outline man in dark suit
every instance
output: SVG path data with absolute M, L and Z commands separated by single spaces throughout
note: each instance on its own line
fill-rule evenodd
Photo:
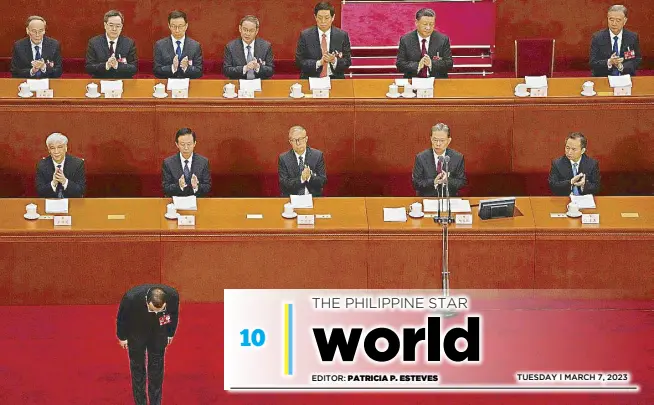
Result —
M 198 197 L 204 196 L 210 192 L 212 183 L 209 162 L 207 158 L 193 152 L 196 145 L 196 134 L 189 128 L 182 128 L 176 132 L 175 141 L 177 147 L 180 153 L 170 156 L 164 160 L 162 168 L 162 186 L 164 193 L 167 197 L 178 196 L 189 196 L 194 195 Z
M 559 158 L 553 160 L 549 176 L 549 185 L 553 194 L 561 196 L 576 195 L 595 194 L 599 192 L 601 179 L 598 162 L 585 154 L 587 145 L 587 138 L 580 132 L 570 133 L 566 139 L 565 148 L 565 155 Z
M 46 140 L 46 145 L 50 156 L 44 158 L 37 164 L 36 175 L 36 187 L 38 196 L 42 198 L 76 198 L 84 196 L 86 189 L 85 168 L 83 159 L 67 154 L 67 148 L 68 138 L 60 133 L 52 133 Z
M 322 2 L 315 5 L 314 12 L 316 25 L 302 31 L 298 40 L 295 57 L 296 64 L 301 70 L 301 79 L 306 79 L 310 77 L 319 77 L 344 78 L 344 72 L 351 64 L 351 48 L 348 33 L 332 25 L 335 14 L 335 9 L 330 3 Z
M 404 35 L 400 40 L 396 64 L 399 71 L 404 74 L 404 78 L 419 77 L 448 78 L 448 72 L 453 68 L 453 63 L 449 37 L 434 30 L 436 15 L 432 9 L 423 8 L 416 13 L 415 30 Z
M 86 71 L 95 78 L 118 79 L 131 78 L 137 73 L 138 67 L 138 61 L 136 47 L 134 41 L 130 38 L 121 35 L 124 24 L 124 17 L 119 11 L 111 10 L 104 14 L 104 21 L 105 35 L 95 36 L 89 40 L 86 55 Z
M 638 35 L 623 28 L 627 21 L 627 8 L 621 5 L 614 5 L 609 8 L 608 13 L 608 28 L 597 32 L 593 36 L 591 42 L 589 63 L 592 71 L 592 75 L 598 77 L 626 75 L 635 75 L 642 59 L 639 43 Z
M 45 78 L 59 78 L 62 74 L 62 62 L 59 42 L 53 38 L 45 37 L 46 22 L 41 16 L 30 16 L 26 22 L 26 31 L 29 38 L 24 38 L 15 42 L 11 62 L 11 69 L 12 77 L 19 78 L 32 78 L 36 79 Z
M 186 12 L 178 11 L 172 11 L 168 17 L 168 25 L 172 36 L 158 40 L 155 44 L 154 49 L 154 75 L 158 78 L 189 78 L 193 79 L 200 78 L 203 74 L 203 58 L 200 43 L 186 36 L 188 25 Z
M 443 188 L 447 180 L 450 197 L 457 196 L 459 190 L 467 184 L 467 179 L 465 173 L 464 155 L 448 147 L 451 141 L 451 136 L 449 127 L 443 123 L 439 123 L 431 128 L 431 141 L 432 147 L 421 152 L 416 156 L 412 176 L 413 186 L 418 196 L 427 197 L 432 197 L 445 196 L 447 191 Z M 448 163 L 446 157 L 450 157 Z
M 147 405 L 146 390 L 146 371 L 145 356 L 147 351 L 147 364 L 148 395 L 150 405 L 161 405 L 164 368 L 164 359 L 166 347 L 171 344 L 177 330 L 179 310 L 179 294 L 174 288 L 159 284 L 145 284 L 134 287 L 125 293 L 121 300 L 117 315 L 117 337 L 121 347 L 128 350 L 134 402 L 138 405 Z
M 274 63 L 272 49 L 270 42 L 257 37 L 259 30 L 259 21 L 255 16 L 247 15 L 241 19 L 239 26 L 239 30 L 241 37 L 230 42 L 225 46 L 223 66 L 223 74 L 230 79 L 254 79 L 256 78 L 267 79 L 272 77 L 274 73 Z
M 280 190 L 282 196 L 310 194 L 313 196 L 321 196 L 323 188 L 327 180 L 325 164 L 322 151 L 308 147 L 308 137 L 306 131 L 303 127 L 298 125 L 290 128 L 288 138 L 292 148 L 290 151 L 280 154 L 278 161 L 278 171 Z

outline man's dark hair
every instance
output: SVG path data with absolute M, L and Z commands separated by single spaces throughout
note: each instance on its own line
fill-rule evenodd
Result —
M 187 23 L 187 16 L 185 12 L 176 10 L 174 11 L 172 11 L 168 16 L 168 21 L 169 25 L 172 19 L 183 18 L 185 23 Z
M 185 127 L 178 130 L 175 137 L 175 143 L 177 143 L 179 137 L 185 135 L 192 134 L 193 139 L 194 143 L 196 140 L 196 136 L 195 132 L 190 129 Z
M 154 287 L 149 290 L 146 297 L 146 302 L 152 304 L 156 308 L 162 308 L 167 301 L 167 294 L 163 289 L 158 287 Z
M 567 138 L 566 139 L 566 143 L 568 139 L 579 139 L 580 141 L 581 148 L 585 149 L 587 146 L 587 140 L 585 136 L 580 132 L 574 132 L 570 134 L 569 134 Z
M 332 18 L 335 14 L 335 9 L 333 5 L 332 5 L 328 2 L 321 2 L 317 4 L 316 5 L 314 9 L 314 15 L 317 15 L 319 11 L 324 10 L 329 10 Z
M 121 18 L 121 24 L 124 24 L 124 18 L 123 14 L 119 11 L 115 10 L 111 10 L 107 12 L 106 12 L 104 16 L 104 22 L 107 23 L 109 18 L 117 16 Z
M 416 12 L 416 20 L 419 20 L 423 17 L 436 17 L 434 10 L 427 8 L 422 8 Z

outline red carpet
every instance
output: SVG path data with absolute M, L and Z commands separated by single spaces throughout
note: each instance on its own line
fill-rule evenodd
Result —
M 487 394 L 461 395 L 424 394 L 418 395 L 396 394 L 262 394 L 254 395 L 223 392 L 223 304 L 182 304 L 178 333 L 167 353 L 164 386 L 164 403 L 189 405 L 200 404 L 269 404 L 320 405 L 365 404 L 385 405 L 460 404 L 592 404 L 654 404 L 654 311 L 632 309 L 575 311 L 581 320 L 573 331 L 559 330 L 563 334 L 570 333 L 570 343 L 580 348 L 569 357 L 568 368 L 576 370 L 630 370 L 635 384 L 641 384 L 641 393 L 630 395 L 607 394 L 603 395 L 574 394 L 568 395 L 543 394 L 501 395 Z M 45 307 L 0 307 L 0 344 L 2 348 L 0 364 L 0 405 L 56 404 L 132 404 L 127 353 L 118 347 L 114 332 L 116 306 L 49 306 Z M 566 343 L 549 341 L 538 328 L 524 328 L 526 322 L 533 324 L 559 315 L 567 311 L 485 311 L 484 323 L 492 326 L 494 317 L 510 318 L 511 330 L 495 330 L 489 327 L 484 331 L 488 346 L 516 347 L 536 359 L 539 355 L 534 348 L 547 347 L 565 350 Z M 523 366 L 524 359 L 506 357 L 504 353 L 485 353 L 485 362 L 511 371 Z M 604 342 L 613 342 L 612 350 L 596 342 L 599 335 Z M 626 308 L 644 308 L 637 305 L 620 306 Z M 544 359 L 539 364 L 547 368 L 548 360 Z

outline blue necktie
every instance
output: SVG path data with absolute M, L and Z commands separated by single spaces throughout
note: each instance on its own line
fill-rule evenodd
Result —
M 190 185 L 191 183 L 191 178 L 190 169 L 188 165 L 189 161 L 187 160 L 185 160 L 185 165 L 183 170 L 184 174 L 185 181 L 187 185 Z
M 35 60 L 39 60 L 43 58 L 42 57 L 39 46 L 35 46 Z M 35 74 L 36 77 L 40 77 L 42 73 L 41 70 L 38 70 Z
M 618 46 L 618 36 L 614 36 L 614 40 L 612 52 L 617 56 L 618 56 L 619 58 L 620 54 Z M 613 67 L 611 74 L 614 76 L 617 76 L 621 74 L 617 68 L 617 67 Z
M 578 164 L 577 163 L 573 163 L 572 168 L 573 173 L 573 177 L 576 176 L 577 176 L 578 172 L 577 168 Z M 580 195 L 579 188 L 578 186 L 573 186 L 573 195 Z
M 252 62 L 253 58 L 251 51 L 251 45 L 247 45 L 247 47 L 246 63 Z M 255 74 L 253 69 L 249 69 L 246 73 L 246 79 L 251 80 L 255 78 Z
M 176 54 L 178 58 L 178 67 L 180 63 L 181 64 L 182 57 L 181 42 L 180 40 L 176 41 L 177 46 L 176 50 Z

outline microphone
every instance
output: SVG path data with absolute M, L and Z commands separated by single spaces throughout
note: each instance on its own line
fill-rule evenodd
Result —
M 436 187 L 438 200 L 438 222 L 442 221 L 441 220 L 441 211 L 442 199 L 444 196 L 444 189 L 442 188 L 443 184 L 440 184 L 440 185 Z M 438 156 L 438 161 L 440 164 L 436 167 L 440 166 L 441 170 L 437 172 L 437 176 L 441 174 L 443 169 L 444 164 L 443 163 L 443 158 L 442 156 Z
M 452 222 L 450 198 L 449 183 L 449 168 L 450 156 L 445 155 L 444 160 L 444 170 L 446 174 L 444 185 L 446 191 L 447 199 L 448 216 L 447 219 L 448 223 Z

